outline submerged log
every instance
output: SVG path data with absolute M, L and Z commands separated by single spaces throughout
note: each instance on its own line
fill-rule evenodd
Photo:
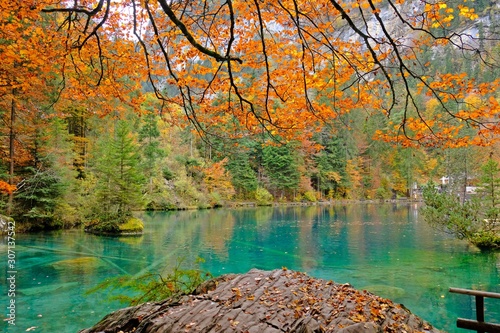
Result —
M 192 294 L 178 297 L 155 303 L 148 303 L 119 310 L 108 315 L 92 328 L 79 332 L 84 333 L 111 332 L 157 333 L 180 332 L 233 332 L 264 333 L 291 332 L 299 333 L 328 332 L 356 333 L 360 332 L 440 332 L 426 322 L 411 313 L 403 306 L 365 291 L 356 290 L 350 284 L 337 284 L 333 282 L 310 277 L 303 273 L 287 270 L 265 271 L 254 269 L 245 274 L 237 275 L 227 275 L 205 282 Z

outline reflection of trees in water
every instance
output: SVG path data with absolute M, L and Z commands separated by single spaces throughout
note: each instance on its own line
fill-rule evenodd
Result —
M 207 219 L 204 223 L 202 221 L 201 236 L 202 243 L 209 244 L 209 247 L 219 256 L 227 259 L 228 255 L 227 248 L 229 242 L 233 234 L 235 219 L 231 211 L 217 210 L 208 214 Z
M 294 214 L 297 218 L 299 232 L 297 246 L 297 253 L 300 258 L 300 266 L 306 271 L 313 269 L 321 265 L 320 247 L 316 243 L 314 240 L 318 238 L 319 225 L 321 224 L 321 218 L 323 214 L 323 208 L 319 206 L 311 206 L 309 207 L 297 207 L 293 208 Z
M 157 216 L 150 216 L 156 230 L 144 236 L 149 238 L 140 246 L 152 246 L 157 253 L 152 256 L 165 256 L 165 252 L 196 257 L 200 251 L 209 251 L 221 261 L 231 261 L 228 249 L 232 244 L 251 253 L 257 249 L 261 259 L 295 266 L 307 270 L 330 265 L 354 267 L 358 273 L 404 288 L 406 284 L 424 285 L 431 291 L 436 284 L 447 287 L 452 282 L 446 272 L 440 272 L 441 267 L 455 267 L 457 274 L 469 274 L 468 280 L 472 280 L 474 275 L 467 267 L 480 267 L 484 276 L 492 276 L 492 281 L 497 279 L 500 268 L 500 258 L 495 255 L 468 258 L 469 262 L 461 263 L 450 257 L 450 253 L 435 251 L 436 246 L 456 249 L 456 257 L 464 259 L 464 252 L 473 252 L 465 248 L 466 244 L 458 243 L 436 233 L 419 220 L 415 206 L 403 204 L 357 204 L 352 205 L 297 207 L 227 209 L 200 211 L 188 211 L 161 213 Z M 379 266 L 376 270 L 363 273 L 363 266 L 373 270 L 373 265 Z M 413 276 L 416 270 L 424 273 Z M 249 265 L 252 257 L 246 257 Z
M 500 292 L 500 253 L 480 251 L 461 241 L 436 232 L 418 217 L 416 207 L 402 204 L 355 204 L 300 207 L 274 207 L 143 213 L 147 233 L 140 238 L 115 238 L 99 237 L 74 231 L 42 235 L 24 235 L 23 245 L 31 244 L 37 248 L 22 251 L 25 257 L 31 252 L 33 258 L 22 258 L 26 276 L 37 276 L 37 281 L 22 281 L 25 288 L 38 287 L 37 282 L 56 281 L 61 284 L 79 281 L 82 290 L 94 285 L 106 277 L 120 275 L 125 271 L 133 275 L 142 272 L 158 272 L 166 266 L 172 267 L 178 258 L 184 257 L 186 266 L 193 263 L 198 255 L 206 259 L 208 270 L 215 274 L 224 266 L 224 272 L 246 271 L 253 267 L 271 269 L 283 266 L 307 272 L 314 276 L 353 284 L 357 289 L 374 288 L 378 294 L 409 306 L 413 312 L 437 323 L 448 323 L 453 328 L 456 317 L 473 318 L 474 303 L 467 297 L 452 297 L 446 290 L 451 286 Z M 487 311 L 495 318 L 500 318 L 498 302 L 487 306 Z M 82 257 L 81 262 L 63 260 Z M 59 270 L 53 267 L 57 261 L 63 261 L 55 266 L 66 267 Z
M 274 208 L 270 207 L 263 207 L 261 208 L 248 210 L 247 213 L 253 215 L 257 226 L 261 227 L 265 227 L 271 222 L 273 214 L 274 214 Z
M 145 218 L 145 222 L 154 226 L 154 231 L 145 236 L 151 237 L 152 246 L 157 250 L 159 255 L 165 253 L 165 249 L 171 249 L 172 252 L 180 252 L 177 256 L 186 256 L 194 258 L 199 255 L 197 249 L 208 247 L 214 251 L 219 256 L 227 257 L 227 242 L 232 237 L 235 221 L 232 210 L 216 210 L 200 210 L 168 212 L 160 212 L 149 214 Z

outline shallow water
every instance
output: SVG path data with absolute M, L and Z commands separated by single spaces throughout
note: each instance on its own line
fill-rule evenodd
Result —
M 469 332 L 455 328 L 456 317 L 475 318 L 473 299 L 469 296 L 449 294 L 447 290 L 450 286 L 500 292 L 500 252 L 481 252 L 467 244 L 430 228 L 419 216 L 417 206 L 404 204 L 353 204 L 353 205 L 188 211 L 152 213 L 143 215 L 146 228 L 144 236 L 136 238 L 112 238 L 89 235 L 78 230 L 18 236 L 16 240 L 16 327 L 9 326 L 7 322 L 0 323 L 0 331 L 13 332 L 73 332 L 91 326 L 106 314 L 123 306 L 119 303 L 106 301 L 107 291 L 86 295 L 86 291 L 109 277 L 125 274 L 136 275 L 160 270 L 166 265 L 173 265 L 180 256 L 187 262 L 194 262 L 198 256 L 206 260 L 202 267 L 215 275 L 246 272 L 254 267 L 269 270 L 283 267 L 306 272 L 312 276 L 351 284 L 357 288 L 368 290 L 402 304 L 437 327 L 452 332 Z M 2 291 L 0 295 L 1 317 L 6 317 L 8 300 L 6 287 L 7 269 L 6 239 L 0 245 Z M 500 322 L 500 300 L 486 301 L 487 320 Z

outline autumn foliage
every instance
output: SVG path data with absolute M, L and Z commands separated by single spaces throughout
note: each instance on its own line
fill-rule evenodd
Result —
M 377 133 L 378 138 L 407 145 L 438 143 L 451 146 L 470 144 L 485 145 L 500 131 L 498 124 L 499 109 L 495 94 L 499 82 L 477 82 L 466 77 L 464 73 L 428 73 L 421 55 L 422 48 L 441 48 L 447 45 L 460 50 L 474 61 L 474 66 L 489 66 L 495 61 L 479 42 L 479 38 L 468 33 L 459 33 L 453 29 L 454 22 L 471 23 L 479 17 L 473 8 L 441 2 L 390 1 L 386 3 L 379 0 L 347 1 L 236 1 L 216 2 L 118 1 L 102 0 L 71 3 L 59 2 L 36 7 L 48 13 L 56 13 L 61 21 L 60 29 L 65 31 L 69 55 L 83 54 L 95 83 L 106 86 L 108 92 L 115 92 L 114 82 L 128 69 L 148 77 L 158 97 L 173 105 L 179 105 L 201 134 L 219 133 L 222 125 L 229 136 L 238 137 L 265 132 L 287 139 L 309 137 L 325 123 L 331 122 L 354 109 L 372 110 L 395 118 L 390 126 Z M 429 116 L 419 96 L 437 100 L 443 112 Z M 105 62 L 118 56 L 125 65 L 110 70 Z M 465 137 L 457 135 L 464 126 L 474 128 L 474 135 Z M 479 97 L 477 103 L 467 103 L 471 96 Z M 129 45 L 133 40 L 137 45 L 135 49 Z M 136 59 L 140 47 L 141 59 Z
M 489 66 L 495 61 L 479 41 L 479 37 L 453 31 L 453 21 L 471 23 L 479 17 L 472 8 L 440 2 L 383 1 L 377 0 L 351 1 L 300 1 L 208 2 L 126 1 L 97 0 L 93 1 L 9 1 L 2 4 L 2 37 L 2 94 L 4 103 L 10 103 L 8 96 L 22 95 L 23 103 L 46 97 L 51 88 L 52 99 L 43 102 L 62 112 L 68 105 L 84 101 L 98 114 L 121 113 L 126 106 L 137 108 L 141 101 L 138 83 L 147 79 L 158 97 L 166 102 L 168 111 L 176 112 L 178 105 L 201 134 L 220 133 L 221 127 L 231 138 L 267 132 L 285 140 L 309 137 L 322 126 L 355 109 L 364 109 L 382 113 L 393 120 L 391 125 L 377 133 L 378 138 L 407 145 L 440 143 L 445 145 L 486 144 L 500 131 L 498 124 L 499 109 L 495 94 L 499 82 L 477 82 L 466 77 L 464 73 L 428 73 L 420 51 L 423 47 L 435 49 L 449 45 L 460 50 L 474 61 L 474 66 Z M 437 101 L 442 112 L 429 115 L 419 96 Z M 466 138 L 457 135 L 463 127 L 473 127 L 474 133 Z M 472 97 L 478 99 L 474 104 L 467 101 Z
M 500 132 L 498 92 L 499 80 L 496 76 L 498 49 L 495 27 L 484 27 L 479 12 L 462 1 L 346 0 L 301 1 L 297 0 L 261 1 L 151 1 L 121 0 L 31 1 L 9 0 L 0 3 L 0 112 L 4 125 L 1 130 L 4 141 L 1 156 L 6 176 L 1 191 L 12 193 L 15 185 L 23 182 L 28 167 L 41 171 L 50 169 L 54 164 L 78 167 L 79 177 L 85 178 L 84 167 L 91 142 L 84 135 L 86 123 L 95 117 L 108 121 L 122 118 L 134 111 L 138 117 L 146 117 L 145 96 L 152 93 L 159 102 L 155 114 L 168 124 L 195 131 L 207 144 L 229 139 L 240 145 L 245 140 L 255 140 L 263 144 L 279 145 L 292 142 L 305 153 L 304 164 L 314 164 L 313 157 L 344 160 L 336 165 L 323 161 L 324 170 L 311 169 L 312 176 L 296 175 L 302 189 L 339 192 L 344 196 L 357 195 L 353 188 L 363 186 L 362 169 L 370 169 L 370 159 L 359 157 L 377 140 L 405 148 L 459 147 L 492 145 Z M 326 133 L 341 138 L 347 130 L 362 128 L 371 121 L 379 126 L 366 137 L 356 141 L 357 156 L 350 156 L 346 142 L 335 144 L 335 153 L 318 156 L 330 142 L 317 139 Z M 79 129 L 70 126 L 71 137 L 56 142 L 79 142 L 73 156 L 54 158 L 61 150 L 60 146 L 47 147 L 48 138 L 59 137 L 52 126 L 55 119 L 79 123 Z M 227 179 L 221 159 L 206 164 L 206 177 L 199 179 L 210 192 Z M 273 182 L 272 176 L 259 174 L 266 169 L 253 156 L 240 164 L 257 171 L 259 179 L 252 174 L 248 187 L 255 189 L 258 183 Z M 410 179 L 400 176 L 394 187 L 401 192 Z M 384 179 L 377 179 L 377 186 L 389 188 Z M 460 67 L 456 59 L 459 55 L 468 64 Z M 447 66 L 436 66 L 436 59 L 441 59 Z M 394 158 L 387 156 L 388 163 L 399 164 Z M 294 182 L 287 190 L 293 193 Z M 493 21 L 498 13 L 488 16 Z M 156 187 L 151 177 L 150 188 Z M 423 161 L 430 155 L 425 151 Z
M 16 190 L 16 186 L 15 185 L 11 185 L 6 182 L 2 181 L 0 181 L 0 193 L 9 194 Z

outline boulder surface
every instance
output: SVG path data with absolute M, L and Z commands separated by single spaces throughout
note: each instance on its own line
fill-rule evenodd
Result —
M 315 332 L 367 333 L 382 332 L 440 332 L 428 323 L 414 315 L 403 306 L 365 291 L 356 290 L 350 284 L 337 284 L 331 281 L 312 278 L 303 273 L 284 269 L 271 271 L 253 269 L 245 274 L 227 275 L 205 282 L 194 293 L 154 303 L 147 303 L 119 310 L 106 316 L 92 328 L 80 331 L 80 333 L 120 333 L 218 332 L 265 333 L 290 332 L 300 333 Z

